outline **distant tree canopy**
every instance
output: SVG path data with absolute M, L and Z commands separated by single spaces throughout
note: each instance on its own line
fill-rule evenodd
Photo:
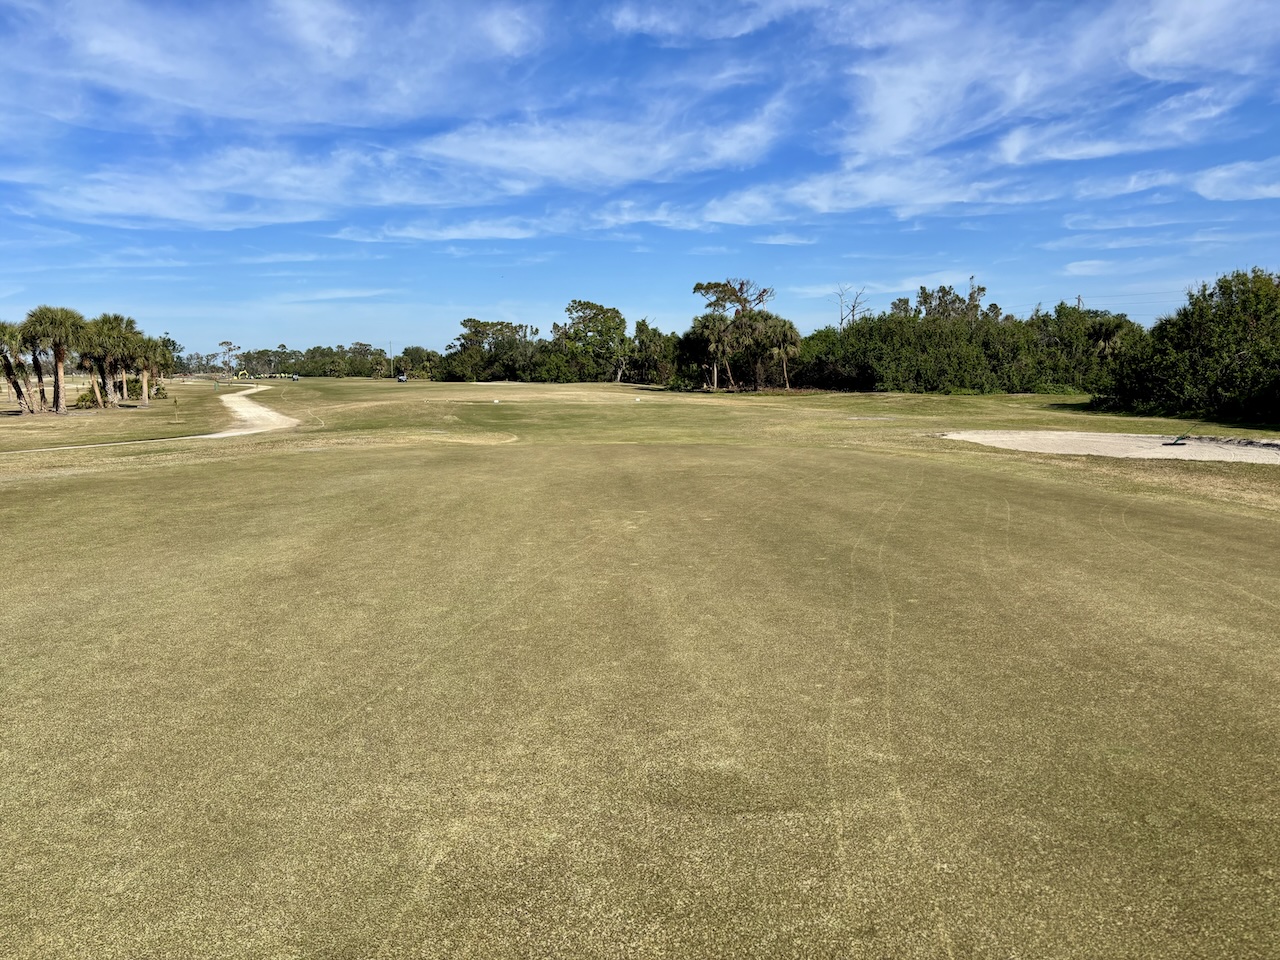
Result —
M 987 290 L 971 281 L 967 294 L 945 285 L 894 301 L 888 310 L 870 313 L 840 287 L 841 322 L 802 337 L 792 322 L 765 308 L 775 291 L 746 278 L 698 282 L 691 291 L 704 305 L 683 334 L 661 332 L 642 317 L 631 328 L 620 309 L 585 300 L 569 301 L 563 322 L 552 322 L 548 339 L 531 325 L 467 318 L 444 353 L 409 345 L 396 357 L 368 344 L 243 350 L 228 340 L 211 354 L 187 353 L 167 332 L 159 339 L 144 337 L 133 319 L 112 313 L 87 321 L 70 308 L 39 306 L 20 324 L 0 323 L 0 372 L 22 411 L 65 410 L 61 370 L 67 362 L 92 373 L 93 401 L 111 407 L 127 394 L 131 373 L 143 381 L 166 371 L 345 377 L 571 382 L 624 380 L 686 390 L 809 388 L 836 390 L 970 393 L 1076 392 L 1093 394 L 1095 404 L 1108 409 L 1280 423 L 1280 276 L 1258 268 L 1233 273 L 1189 292 L 1187 305 L 1158 320 L 1149 332 L 1122 314 L 1063 303 L 1021 319 L 982 301 Z M 44 381 L 49 371 L 55 382 L 51 400 Z

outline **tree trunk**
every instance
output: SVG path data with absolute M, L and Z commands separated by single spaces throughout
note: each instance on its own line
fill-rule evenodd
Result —
M 103 399 L 99 386 L 98 380 L 91 375 L 90 377 L 90 381 L 94 395 L 96 404 L 99 409 L 105 409 L 105 405 Z
M 37 352 L 33 349 L 31 353 L 32 361 L 32 366 L 35 372 L 38 384 L 39 400 L 39 410 L 42 412 L 49 408 L 49 403 L 43 376 L 43 368 L 38 358 Z
M 730 365 L 726 356 L 723 362 L 725 366 L 731 389 L 736 392 L 736 383 L 734 380 Z
M 149 373 L 148 368 L 144 365 L 141 369 L 140 373 L 142 390 L 141 407 L 150 407 L 149 401 L 150 397 L 149 392 Z
M 784 375 L 784 380 L 786 391 L 790 390 L 789 378 L 788 374 L 786 353 L 784 352 L 782 356 L 782 364 Z
M 101 381 L 104 407 L 113 407 L 118 405 L 115 390 L 112 364 L 109 358 L 99 361 L 99 370 Z
M 711 387 L 713 392 L 718 391 L 718 371 L 719 363 L 718 360 L 713 362 L 711 369 Z
M 17 372 L 8 356 L 0 354 L 0 358 L 3 362 L 4 375 L 17 401 L 20 413 L 28 413 L 32 412 L 27 401 L 27 397 L 17 376 Z
M 65 374 L 64 370 L 65 354 L 65 348 L 60 351 L 59 346 L 55 344 L 54 351 L 54 374 L 53 413 L 58 414 L 67 414 L 67 407 L 65 393 Z

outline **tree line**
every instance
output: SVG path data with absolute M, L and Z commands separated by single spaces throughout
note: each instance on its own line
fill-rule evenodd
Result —
M 91 390 L 74 401 L 77 406 L 116 407 L 123 399 L 138 399 L 144 407 L 156 394 L 157 379 L 174 368 L 174 341 L 166 334 L 164 338 L 148 337 L 131 317 L 109 312 L 90 320 L 71 308 L 43 305 L 30 310 L 21 323 L 0 322 L 0 369 L 21 414 L 66 413 L 68 408 L 66 389 L 66 369 L 69 362 L 88 375 Z M 52 399 L 45 378 L 52 376 Z
M 684 333 L 663 333 L 643 317 L 630 326 L 618 308 L 573 299 L 546 337 L 533 325 L 467 318 L 444 352 L 410 345 L 395 356 L 369 344 L 244 350 L 225 340 L 217 353 L 187 353 L 166 334 L 158 340 L 143 336 L 132 319 L 109 313 L 88 322 L 68 308 L 37 307 L 22 324 L 0 324 L 0 364 L 22 411 L 66 410 L 61 371 L 70 356 L 81 369 L 93 372 L 93 406 L 115 405 L 135 374 L 145 403 L 149 377 L 161 372 L 342 377 L 395 377 L 452 381 L 635 382 L 683 390 L 749 390 L 805 388 L 829 390 L 970 393 L 1089 393 L 1099 409 L 1280 423 L 1280 275 L 1257 268 L 1233 273 L 1188 293 L 1188 303 L 1147 330 L 1124 315 L 1063 302 L 1022 319 L 983 301 L 987 290 L 971 281 L 967 293 L 944 285 L 895 302 L 876 314 L 841 296 L 840 322 L 802 337 L 792 322 L 768 310 L 774 290 L 740 277 L 695 284 L 703 308 Z M 46 364 L 54 369 L 54 400 L 47 400 L 44 385 Z

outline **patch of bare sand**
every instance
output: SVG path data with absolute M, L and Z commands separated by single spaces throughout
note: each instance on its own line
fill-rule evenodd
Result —
M 1254 440 L 1231 438 L 1190 436 L 1173 445 L 1174 436 L 1092 433 L 1068 431 L 1026 431 L 970 430 L 943 434 L 943 438 L 966 441 L 1006 449 L 1052 454 L 1085 455 L 1135 459 L 1168 459 L 1246 462 L 1280 465 L 1280 440 Z

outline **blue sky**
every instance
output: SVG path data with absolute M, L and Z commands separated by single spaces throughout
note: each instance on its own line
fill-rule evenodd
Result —
M 926 285 L 978 283 L 1015 315 L 1074 297 L 1147 323 L 1181 303 L 1188 286 L 1240 267 L 1280 268 L 1280 22 L 1272 0 L 1129 0 L 1125 2 L 616 2 L 371 2 L 367 0 L 227 0 L 214 4 L 128 0 L 0 0 L 0 319 L 17 320 L 38 303 L 131 314 L 149 334 L 170 331 L 189 349 L 208 352 L 225 338 L 247 347 L 349 343 L 444 348 L 463 317 L 531 323 L 547 333 L 571 298 L 595 300 L 668 330 L 684 330 L 700 305 L 694 282 L 742 275 L 778 289 L 774 307 L 806 332 L 837 320 L 836 289 L 864 290 L 873 309 Z

